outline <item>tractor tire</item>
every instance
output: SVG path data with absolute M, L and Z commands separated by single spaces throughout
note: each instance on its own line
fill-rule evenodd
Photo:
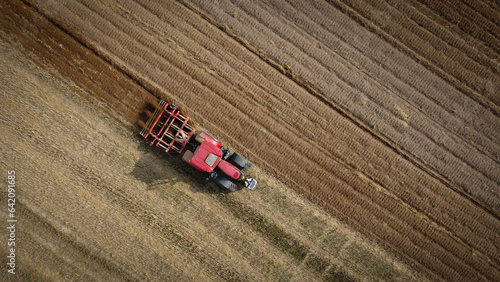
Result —
M 192 151 L 186 150 L 182 158 L 182 160 L 188 163 L 190 162 L 194 154 Z
M 232 153 L 234 154 L 231 157 L 231 162 L 235 164 L 239 169 L 248 169 L 251 167 L 251 163 L 236 153 Z
M 195 138 L 195 141 L 201 144 L 202 143 L 203 143 L 205 139 L 204 140 L 204 136 L 202 132 L 201 132 L 197 134 Z
M 221 186 L 227 189 L 232 192 L 237 191 L 238 189 L 237 185 L 231 181 L 231 180 L 226 177 L 222 176 L 220 176 L 216 178 L 216 182 Z

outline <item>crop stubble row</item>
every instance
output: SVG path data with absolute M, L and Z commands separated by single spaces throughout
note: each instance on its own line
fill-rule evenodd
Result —
M 405 47 L 421 54 L 426 59 L 432 60 L 438 67 L 445 66 L 450 68 L 449 72 L 454 71 L 467 74 L 464 78 L 459 81 L 465 82 L 472 78 L 494 84 L 495 88 L 489 89 L 488 93 L 495 93 L 499 83 L 495 80 L 498 75 L 495 70 L 496 65 L 493 58 L 485 58 L 481 61 L 473 56 L 482 56 L 483 53 L 471 51 L 472 47 L 464 43 L 462 38 L 456 36 L 448 30 L 441 27 L 433 21 L 427 18 L 417 9 L 403 5 L 398 5 L 391 3 L 396 7 L 392 7 L 384 2 L 380 1 L 376 3 L 364 3 L 367 5 L 355 5 L 356 10 L 361 10 L 360 12 L 386 31 L 386 35 L 392 37 L 405 43 Z M 426 93 L 422 91 L 425 95 L 429 94 L 429 98 L 446 110 L 450 111 L 451 103 L 439 93 Z M 391 16 L 384 17 L 380 16 L 380 10 L 388 11 Z M 490 127 L 481 134 L 487 135 L 492 133 Z M 366 15 L 368 11 L 379 11 L 372 16 Z M 482 150 L 487 149 L 489 144 L 481 144 Z M 495 154 L 489 152 L 493 158 L 499 159 Z M 468 132 L 462 131 L 457 135 L 463 135 Z M 464 122 L 471 118 L 469 117 L 463 117 Z M 467 139 L 474 139 L 475 136 L 467 136 Z M 459 109 L 451 108 L 454 112 Z M 444 127 L 451 127 L 450 123 Z M 462 114 L 468 114 L 465 110 Z M 459 62 L 460 66 L 454 64 Z M 459 44 L 454 42 L 459 40 Z M 492 140 L 497 140 L 497 137 Z
M 376 6 L 366 9 L 374 3 L 366 3 L 346 1 L 347 5 L 339 1 L 329 1 L 335 6 L 364 26 L 445 80 L 472 99 L 490 110 L 498 116 L 499 112 L 497 91 L 499 87 L 497 76 L 499 68 L 498 61 L 498 53 L 485 46 L 485 42 L 475 39 L 474 35 L 483 31 L 468 27 L 459 24 L 468 21 L 465 17 L 473 13 L 469 12 L 463 17 L 459 18 L 455 17 L 450 18 L 447 12 L 440 16 L 438 7 L 432 7 L 434 10 L 416 1 L 399 2 L 387 1 L 389 3 L 376 2 Z M 457 1 L 453 3 L 431 3 L 438 6 L 461 6 Z M 474 6 L 478 8 L 485 3 L 476 2 Z M 475 20 L 480 21 L 485 19 L 479 16 Z M 463 74 L 471 74 L 470 78 Z M 461 65 L 455 65 L 455 60 Z M 469 73 L 469 68 L 475 71 Z M 493 13 L 498 9 L 492 8 Z
M 484 1 L 472 4 L 472 3 L 467 4 L 459 0 L 448 1 L 443 3 L 438 3 L 427 0 L 420 0 L 421 3 L 437 13 L 443 18 L 455 25 L 466 34 L 470 37 L 474 38 L 477 42 L 476 44 L 484 49 L 491 49 L 491 52 L 485 52 L 493 57 L 496 52 L 497 58 L 500 51 L 500 39 L 497 37 L 500 32 L 500 26 L 498 22 L 499 9 L 498 4 L 490 3 Z
M 394 228 L 399 228 L 405 225 L 412 226 L 413 222 L 409 221 L 405 223 L 400 222 L 396 216 L 388 217 L 385 205 L 392 205 L 398 208 L 397 212 L 401 212 L 400 205 L 373 190 L 373 187 L 364 183 L 349 170 L 349 166 L 342 159 L 340 162 L 333 157 L 323 160 L 318 157 L 322 151 L 328 152 L 332 148 L 331 144 L 322 144 L 325 148 L 319 148 L 315 142 L 311 142 L 306 138 L 296 139 L 291 132 L 296 131 L 293 127 L 287 126 L 287 122 L 281 119 L 275 120 L 264 120 L 270 115 L 270 112 L 263 112 L 259 110 L 254 113 L 250 112 L 245 113 L 249 117 L 241 116 L 241 112 L 245 111 L 246 104 L 242 97 L 236 97 L 240 99 L 235 99 L 229 91 L 234 91 L 242 96 L 246 94 L 236 89 L 227 90 L 234 81 L 228 81 L 218 77 L 215 78 L 210 75 L 191 65 L 171 50 L 156 48 L 156 50 L 149 50 L 148 48 L 155 49 L 155 44 L 150 43 L 153 42 L 159 43 L 152 37 L 148 37 L 138 30 L 136 26 L 132 26 L 125 21 L 108 16 L 114 13 L 106 12 L 102 12 L 102 16 L 111 17 L 106 20 L 116 22 L 113 26 L 110 25 L 106 26 L 114 31 L 103 32 L 98 36 L 99 42 L 94 45 L 103 44 L 104 48 L 100 52 L 107 54 L 111 57 L 116 56 L 113 60 L 118 60 L 126 67 L 134 71 L 134 75 L 145 77 L 144 80 L 153 81 L 152 84 L 157 83 L 159 87 L 168 91 L 170 98 L 181 101 L 191 101 L 183 103 L 189 106 L 190 111 L 199 116 L 199 120 L 208 120 L 209 127 L 213 127 L 222 134 L 222 128 L 234 128 L 233 120 L 238 121 L 240 126 L 256 136 L 261 136 L 272 147 L 280 147 L 280 143 L 288 140 L 280 140 L 284 136 L 290 137 L 288 146 L 292 150 L 301 150 L 304 155 L 312 155 L 310 160 L 302 161 L 302 157 L 287 156 L 291 167 L 278 168 L 274 167 L 278 163 L 283 162 L 283 154 L 277 153 L 273 151 L 266 150 L 262 152 L 262 148 L 259 143 L 249 143 L 235 134 L 243 134 L 241 129 L 231 134 L 232 139 L 228 133 L 223 135 L 232 141 L 238 140 L 241 147 L 251 148 L 246 153 L 253 149 L 255 151 L 254 156 L 260 159 L 265 166 L 280 174 L 288 176 L 301 171 L 305 164 L 310 164 L 312 173 L 322 177 L 325 173 L 324 168 L 329 176 L 325 179 L 317 179 L 307 180 L 300 177 L 287 182 L 294 184 L 295 188 L 308 187 L 333 187 L 328 184 L 329 180 L 339 183 L 338 189 L 347 196 L 344 200 L 332 195 L 332 191 L 325 191 L 323 197 L 329 197 L 332 201 L 337 200 L 337 204 L 343 208 L 336 209 L 336 213 L 344 214 L 346 219 L 352 222 L 356 221 L 358 226 L 370 223 L 366 219 L 372 217 L 380 228 L 376 229 L 380 232 L 384 233 L 383 223 L 377 219 L 382 218 Z M 64 11 L 63 14 L 71 17 L 63 19 L 63 23 L 73 18 L 73 23 L 79 23 L 74 18 L 80 16 L 83 18 L 90 18 L 97 23 L 95 27 L 105 26 L 103 21 L 81 6 L 76 5 L 72 5 L 72 9 L 78 9 L 77 12 Z M 112 43 L 116 44 L 120 39 L 119 37 L 112 39 L 100 38 L 107 34 L 106 36 L 114 36 L 118 34 L 121 36 L 131 36 L 126 33 L 120 34 L 116 31 L 120 29 L 124 29 L 133 34 L 130 38 L 122 40 L 120 44 L 127 47 L 119 49 L 125 54 L 120 54 L 110 55 L 115 52 Z M 229 118 L 214 117 L 215 121 L 207 118 L 210 114 L 214 114 L 212 109 L 225 108 L 224 114 Z M 461 265 L 457 258 L 444 254 L 442 260 L 448 260 L 449 268 L 453 268 L 455 265 Z M 97 41 L 93 30 L 83 31 L 84 28 L 75 24 L 75 28 L 92 40 L 92 38 Z M 423 232 L 432 233 L 441 231 L 428 231 L 429 227 L 419 219 L 415 219 L 420 225 L 419 229 Z M 181 42 L 182 38 L 177 38 L 187 51 L 189 46 L 197 46 L 196 42 L 191 41 Z M 87 6 L 92 7 L 95 12 L 99 12 L 102 7 L 95 3 L 86 3 Z M 144 11 L 140 11 L 146 16 L 139 17 L 143 20 L 154 19 Z M 404 239 L 396 232 L 388 235 L 394 236 L 401 241 L 409 241 Z M 137 50 L 141 56 L 134 56 L 128 53 L 128 50 Z M 353 209 L 349 212 L 353 205 L 346 204 L 353 200 L 353 204 L 359 203 L 358 209 Z M 219 65 L 215 63 L 211 66 L 221 71 L 220 67 L 225 65 L 221 61 Z M 304 94 L 299 90 L 294 90 L 299 98 L 303 99 Z M 251 84 L 256 82 L 242 83 L 241 87 L 252 87 Z M 422 242 L 416 242 L 419 246 L 413 248 L 422 253 L 419 248 L 423 247 Z M 374 201 L 380 203 L 371 207 L 366 202 Z M 262 135 L 262 131 L 272 132 L 273 136 Z M 266 158 L 267 162 L 262 160 L 262 153 L 269 154 Z M 417 241 L 425 237 L 421 234 L 420 237 L 410 237 Z M 495 228 L 495 221 L 485 225 Z M 261 121 L 260 126 L 255 125 L 252 120 Z M 241 50 L 241 47 L 236 46 L 228 50 Z M 236 77 L 245 79 L 244 76 L 235 72 Z M 305 123 L 304 128 L 308 128 L 307 119 L 303 119 Z M 264 95 L 263 90 L 255 89 L 256 92 L 261 92 L 260 95 Z M 214 60 L 215 53 L 212 52 L 210 60 Z M 170 36 L 174 37 L 175 30 L 171 30 Z M 151 66 L 157 67 L 154 71 L 149 71 Z M 289 116 L 294 119 L 301 120 L 301 116 L 297 117 Z M 223 70 L 230 71 L 231 69 L 226 66 Z M 412 216 L 406 211 L 405 213 L 410 219 Z M 382 234 L 375 234 L 376 237 L 381 238 Z M 341 120 L 335 124 L 345 124 Z M 336 132 L 334 127 L 328 132 Z M 427 255 L 427 259 L 432 260 L 432 256 Z M 369 210 L 364 211 L 363 207 L 368 207 Z M 217 43 L 210 48 L 217 48 Z M 274 77 L 271 70 L 269 77 Z M 332 120 L 335 115 L 330 113 Z M 353 220 L 350 213 L 357 219 Z M 191 30 L 195 35 L 197 30 Z M 136 42 L 142 40 L 142 45 Z M 221 101 L 220 94 L 225 99 Z M 201 96 L 205 99 L 199 102 Z M 492 234 L 492 233 L 486 230 L 486 234 Z M 238 54 L 238 56 L 245 56 L 245 54 Z M 405 246 L 412 246 L 409 242 Z M 140 9 L 136 5 L 134 9 Z M 256 98 L 255 103 L 260 102 Z M 296 113 L 292 111 L 288 115 Z M 331 175 L 337 175 L 334 179 Z M 380 162 L 383 158 L 378 157 Z M 358 212 L 362 213 L 355 217 Z M 452 270 L 449 274 L 454 275 Z M 472 262 L 473 267 L 477 266 Z M 140 57 L 145 57 L 146 61 Z M 168 77 L 164 74 L 168 72 Z M 347 201 L 342 204 L 342 200 Z M 59 13 L 58 17 L 63 16 Z M 496 239 L 493 235 L 492 240 Z M 106 47 L 105 44 L 111 44 Z M 374 146 L 368 143 L 368 146 Z M 474 210 L 476 207 L 470 207 Z M 234 56 L 233 60 L 238 57 Z M 288 172 L 279 172 L 284 171 L 288 170 Z M 279 106 L 278 102 L 275 106 Z M 369 214 L 373 211 L 373 215 Z M 465 265 L 464 272 L 467 267 Z M 359 189 L 362 191 L 355 191 Z M 479 225 L 478 228 L 482 229 Z M 460 244 L 457 245 L 461 248 Z M 439 246 L 435 249 L 438 250 Z

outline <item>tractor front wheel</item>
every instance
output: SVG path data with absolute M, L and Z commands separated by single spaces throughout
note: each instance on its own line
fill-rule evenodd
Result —
M 238 166 L 241 169 L 248 169 L 251 167 L 251 163 L 236 153 L 234 153 L 231 157 L 231 162 Z
M 217 176 L 216 182 L 221 186 L 227 189 L 232 192 L 237 191 L 238 189 L 237 185 L 234 183 L 229 179 L 223 176 L 219 176 L 218 178 Z

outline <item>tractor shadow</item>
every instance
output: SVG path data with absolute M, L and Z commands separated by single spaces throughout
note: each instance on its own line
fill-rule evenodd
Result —
M 178 182 L 183 182 L 188 184 L 191 190 L 196 193 L 221 194 L 230 192 L 211 181 L 206 180 L 207 175 L 194 169 L 184 162 L 181 154 L 171 153 L 166 153 L 155 146 L 150 146 L 141 139 L 137 149 L 141 152 L 141 158 L 135 164 L 133 170 L 129 173 L 136 179 L 148 185 L 147 190 L 166 189 L 170 189 Z

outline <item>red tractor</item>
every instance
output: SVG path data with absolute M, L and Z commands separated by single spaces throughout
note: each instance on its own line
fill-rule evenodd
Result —
M 161 100 L 153 113 L 150 111 L 145 111 L 149 118 L 147 123 L 139 122 L 143 129 L 140 133 L 147 141 L 149 145 L 154 145 L 167 152 L 175 152 L 180 153 L 184 152 L 182 159 L 187 163 L 199 171 L 207 173 L 209 179 L 213 179 L 221 186 L 231 191 L 237 191 L 238 187 L 237 183 L 241 183 L 247 188 L 251 190 L 255 189 L 257 182 L 254 178 L 246 177 L 242 172 L 243 169 L 249 169 L 252 164 L 236 153 L 231 153 L 228 145 L 225 149 L 220 142 L 205 132 L 201 132 L 195 135 L 195 129 L 189 117 L 182 114 L 176 106 Z M 191 146 L 192 150 L 184 149 Z

